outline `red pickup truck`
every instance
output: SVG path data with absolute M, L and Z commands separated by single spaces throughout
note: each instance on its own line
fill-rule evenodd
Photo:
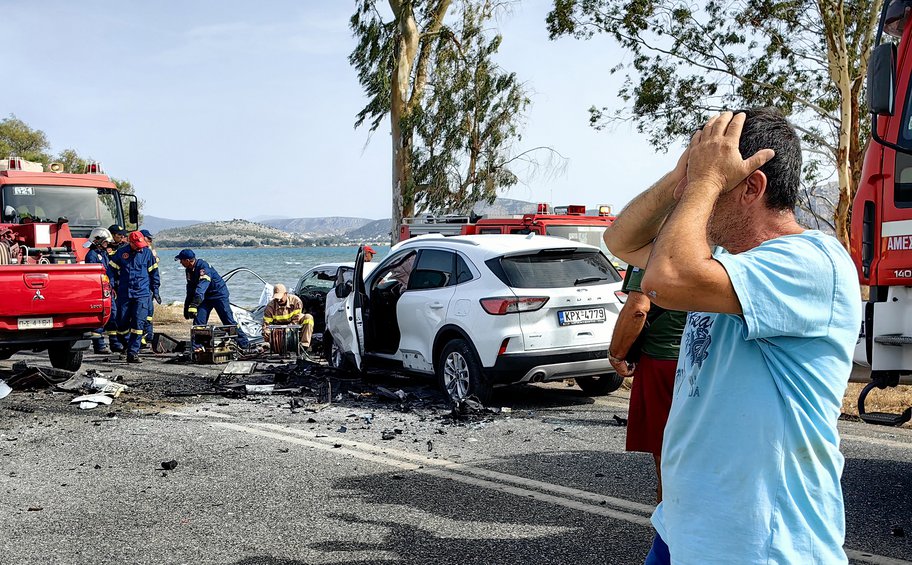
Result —
M 94 331 L 104 326 L 111 313 L 112 288 L 102 265 L 84 263 L 86 239 L 93 228 L 114 224 L 126 225 L 124 216 L 135 226 L 138 214 L 136 197 L 124 195 L 132 200 L 125 214 L 121 195 L 111 180 L 94 164 L 83 174 L 68 174 L 57 164 L 51 164 L 51 171 L 44 172 L 42 165 L 13 157 L 0 160 L 0 359 L 7 359 L 19 350 L 48 351 L 51 363 L 56 368 L 77 370 Z

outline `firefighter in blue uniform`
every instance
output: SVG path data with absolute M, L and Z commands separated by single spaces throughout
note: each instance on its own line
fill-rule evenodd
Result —
M 144 329 L 144 333 L 141 344 L 142 348 L 150 347 L 152 343 L 154 335 L 153 321 L 154 309 L 154 304 L 153 299 L 161 305 L 161 298 L 158 295 L 150 297 L 148 306 L 147 319 Z M 153 245 L 153 237 L 150 231 L 145 228 L 139 231 L 143 235 L 146 242 L 155 259 L 157 265 L 159 261 L 158 255 Z
M 109 272 L 109 277 L 111 278 L 112 288 L 114 295 L 112 302 L 112 316 L 109 322 L 110 330 L 107 325 L 105 331 L 108 336 L 111 351 L 122 354 L 125 350 L 125 345 L 126 341 L 124 336 L 120 335 L 117 329 L 118 320 L 115 313 L 116 309 L 117 298 L 116 277 Z M 105 249 L 107 253 L 109 261 L 113 258 L 119 248 L 125 244 L 128 233 L 122 226 L 113 223 L 108 229 L 111 235 L 112 240 Z M 107 270 L 111 271 L 110 265 Z
M 160 277 L 157 263 L 142 234 L 137 231 L 129 234 L 129 244 L 119 248 L 109 264 L 117 279 L 118 315 L 118 328 L 121 336 L 128 336 L 127 345 L 127 363 L 140 363 L 139 352 L 147 316 L 148 305 L 151 299 L 159 296 Z
M 238 345 L 243 348 L 248 347 L 249 343 L 247 336 L 237 324 L 232 314 L 229 302 L 229 291 L 222 278 L 206 261 L 196 258 L 195 253 L 189 249 L 184 249 L 175 258 L 186 269 L 187 285 L 187 292 L 184 308 L 184 319 L 193 319 L 193 324 L 199 326 L 207 324 L 210 312 L 214 309 L 223 325 L 237 325 L 238 339 Z
M 104 228 L 94 228 L 90 234 L 89 239 L 83 247 L 90 247 L 85 257 L 85 264 L 99 264 L 103 266 L 108 276 L 112 280 L 109 264 L 109 247 L 113 242 L 110 231 Z M 109 336 L 116 336 L 116 301 L 112 298 L 111 304 L 112 308 L 109 319 L 103 328 L 96 330 L 100 337 L 93 339 L 93 349 L 96 354 L 107 354 L 111 353 L 105 342 L 105 333 Z M 112 343 L 116 340 L 112 339 Z

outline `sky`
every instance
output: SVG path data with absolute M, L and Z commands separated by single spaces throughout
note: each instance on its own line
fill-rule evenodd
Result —
M 273 0 L 267 3 L 203 0 L 144 2 L 104 1 L 0 0 L 3 22 L 4 84 L 0 91 L 0 116 L 12 114 L 46 133 L 54 152 L 70 147 L 101 162 L 110 175 L 130 180 L 145 203 L 145 214 L 175 219 L 213 220 L 265 216 L 305 217 L 344 216 L 378 219 L 391 216 L 391 152 L 388 121 L 371 136 L 366 127 L 354 129 L 355 116 L 367 100 L 347 59 L 355 43 L 347 24 L 355 2 L 344 0 Z M 592 105 L 616 107 L 622 75 L 609 75 L 608 69 L 630 58 L 607 38 L 548 40 L 545 20 L 551 1 L 523 0 L 497 22 L 504 39 L 497 61 L 504 69 L 516 72 L 532 96 L 518 149 L 550 145 L 567 159 L 561 167 L 520 176 L 522 182 L 499 196 L 529 201 L 596 206 L 609 203 L 617 210 L 674 165 L 677 155 L 658 153 L 629 124 L 598 132 L 589 126 L 587 109 Z

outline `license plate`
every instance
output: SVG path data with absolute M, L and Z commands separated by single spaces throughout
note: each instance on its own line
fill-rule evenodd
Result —
M 558 311 L 559 322 L 561 326 L 595 323 L 602 323 L 606 321 L 606 313 L 604 308 L 595 308 L 591 309 Z
M 53 318 L 49 317 L 43 318 L 18 318 L 18 329 L 21 330 L 46 329 L 53 329 Z

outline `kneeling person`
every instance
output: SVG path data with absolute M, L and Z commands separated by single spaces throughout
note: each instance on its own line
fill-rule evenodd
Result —
M 289 294 L 285 285 L 279 283 L 274 286 L 273 297 L 267 305 L 264 312 L 263 335 L 264 339 L 269 342 L 270 334 L 269 325 L 301 325 L 301 329 L 299 341 L 299 349 L 303 358 L 309 359 L 307 352 L 312 338 L 314 327 L 314 320 L 312 315 L 303 312 L 303 304 L 300 298 L 293 294 Z

